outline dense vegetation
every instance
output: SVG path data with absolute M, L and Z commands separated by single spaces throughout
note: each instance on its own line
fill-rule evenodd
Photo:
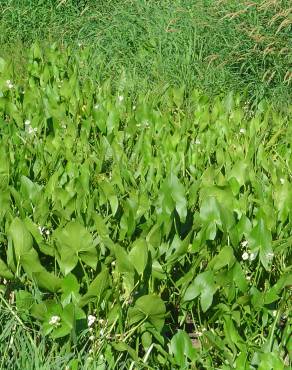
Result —
M 11 1 L 1 1 L 0 60 L 0 369 L 209 369 L 278 370 L 290 368 L 292 359 L 291 287 L 292 223 L 291 70 L 291 9 L 288 1 L 268 1 L 249 3 L 245 1 L 171 1 Z

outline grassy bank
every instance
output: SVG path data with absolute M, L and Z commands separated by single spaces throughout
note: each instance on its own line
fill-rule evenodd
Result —
M 102 80 L 109 78 L 116 80 L 123 72 L 131 82 L 133 91 L 148 90 L 154 88 L 160 90 L 162 86 L 168 85 L 185 86 L 187 91 L 191 91 L 194 87 L 199 87 L 211 95 L 232 90 L 240 91 L 256 104 L 264 97 L 270 97 L 274 104 L 283 105 L 291 98 L 291 63 L 292 59 L 291 22 L 291 8 L 288 1 L 256 1 L 252 3 L 245 1 L 139 1 L 135 0 L 109 1 L 23 1 L 10 0 L 1 2 L 0 43 L 2 47 L 1 53 L 8 55 L 12 53 L 16 61 L 22 58 L 21 51 L 35 40 L 45 43 L 57 42 L 75 47 L 79 44 L 89 46 L 91 56 L 89 63 L 93 73 L 98 74 Z

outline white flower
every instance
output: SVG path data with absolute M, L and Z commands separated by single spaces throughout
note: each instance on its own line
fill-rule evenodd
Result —
M 277 313 L 277 311 L 275 310 L 272 311 L 272 316 L 275 317 L 276 317 Z
M 250 281 L 251 279 L 251 275 L 247 275 L 246 278 L 247 281 Z
M 273 259 L 274 255 L 275 254 L 270 252 L 268 253 L 267 254 L 267 258 L 271 260 Z
M 119 102 L 122 102 L 124 99 L 125 98 L 121 95 L 119 95 L 118 98 Z
M 12 89 L 14 86 L 12 82 L 10 81 L 12 80 L 8 80 L 7 79 L 6 84 L 9 89 Z
M 94 107 L 95 110 L 99 109 L 99 104 L 95 104 Z
M 31 135 L 35 132 L 33 128 L 30 126 L 28 126 L 28 130 L 27 131 L 29 135 Z
M 50 231 L 48 230 L 46 230 L 45 233 L 48 237 L 50 235 Z
M 246 248 L 248 244 L 248 240 L 247 242 L 246 240 L 242 242 L 241 245 L 241 246 L 245 248 L 245 246 Z
M 199 139 L 197 138 L 195 141 L 196 146 L 197 145 L 200 145 L 201 143 Z
M 284 178 L 280 178 L 280 183 L 283 185 L 285 182 Z
M 256 259 L 257 254 L 253 252 L 251 252 L 249 257 L 250 261 L 252 261 Z
M 246 252 L 245 251 L 242 255 L 242 259 L 244 260 L 248 260 L 249 258 L 249 254 Z
M 26 126 L 30 126 L 31 125 L 31 121 L 27 119 L 27 121 L 26 119 L 24 123 L 25 125 Z
M 88 327 L 91 327 L 94 323 L 96 321 L 96 317 L 92 315 L 89 315 L 88 318 Z
M 95 337 L 94 335 L 91 335 L 89 338 L 90 341 L 94 341 Z
M 135 110 L 136 110 L 136 105 L 133 105 L 132 109 Z
M 39 226 L 38 227 L 39 232 L 42 236 L 43 235 L 44 229 L 43 227 Z
M 245 134 L 246 130 L 243 128 L 242 127 L 239 131 L 240 134 Z
M 52 316 L 49 322 L 50 325 L 55 325 L 55 326 L 59 324 L 61 319 L 59 316 L 55 315 L 53 316 Z

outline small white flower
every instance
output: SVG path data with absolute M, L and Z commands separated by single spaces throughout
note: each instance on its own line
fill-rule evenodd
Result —
M 246 278 L 247 281 L 250 281 L 251 279 L 251 275 L 247 275 Z
M 35 132 L 33 128 L 30 126 L 28 126 L 28 130 L 27 131 L 29 135 L 31 135 Z
M 12 82 L 10 81 L 12 80 L 8 80 L 7 79 L 6 84 L 9 89 L 12 89 L 14 86 Z
M 276 317 L 277 313 L 277 311 L 275 310 L 272 311 L 272 316 L 275 317 Z
M 25 125 L 26 126 L 30 126 L 31 122 L 31 121 L 27 119 L 27 121 L 26 119 L 24 123 Z
M 95 104 L 94 107 L 95 110 L 99 109 L 100 105 L 99 107 L 99 104 Z
M 94 341 L 95 337 L 94 335 L 91 335 L 89 338 L 90 341 Z
M 104 335 L 104 330 L 102 328 L 99 333 L 101 337 L 102 336 Z
M 93 315 L 89 315 L 88 318 L 88 327 L 91 327 L 94 323 L 96 321 L 96 317 Z
M 243 248 L 247 247 L 248 245 L 248 240 L 247 242 L 246 240 L 242 242 L 241 245 Z
M 251 252 L 249 257 L 250 261 L 252 261 L 256 259 L 257 254 L 253 252 Z
M 59 324 L 61 319 L 59 316 L 55 315 L 53 316 L 52 316 L 49 322 L 50 325 L 55 325 L 55 326 Z
M 136 110 L 136 105 L 133 105 L 132 109 L 135 110 Z
M 120 95 L 118 97 L 119 102 L 122 102 L 124 100 L 124 96 Z
M 280 178 L 280 183 L 283 185 L 285 182 L 284 178 Z
M 78 42 L 78 47 L 81 47 L 82 45 L 82 43 Z
M 249 254 L 246 252 L 245 251 L 242 255 L 242 258 L 244 261 L 249 259 Z
M 273 259 L 274 255 L 275 254 L 270 252 L 268 253 L 267 254 L 267 258 L 271 260 Z
M 239 131 L 240 134 L 245 134 L 246 130 L 243 128 L 242 127 Z
M 196 139 L 195 142 L 196 145 L 200 145 L 201 143 L 199 139 Z
M 45 232 L 45 233 L 48 237 L 50 235 L 50 231 L 47 229 Z

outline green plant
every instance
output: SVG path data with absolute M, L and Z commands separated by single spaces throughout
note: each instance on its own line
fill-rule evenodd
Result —
M 291 164 L 291 108 L 283 115 L 264 100 L 251 111 L 239 95 L 231 93 L 223 97 L 210 98 L 197 89 L 187 94 L 185 88 L 169 88 L 161 95 L 132 94 L 126 78 L 113 88 L 110 82 L 102 84 L 81 72 L 89 57 L 87 49 L 74 53 L 68 48 L 59 50 L 56 45 L 44 50 L 35 44 L 28 54 L 24 78 L 18 84 L 12 65 L 0 58 L 0 226 L 1 230 L 0 249 L 1 306 L 14 317 L 8 324 L 16 327 L 17 337 L 25 333 L 28 347 L 44 361 L 49 356 L 44 343 L 52 343 L 63 355 L 59 360 L 73 367 L 121 368 L 202 368 L 285 369 L 291 360 L 291 213 L 292 207 Z M 1 349 L 5 367 L 11 360 L 8 330 L 3 330 Z

